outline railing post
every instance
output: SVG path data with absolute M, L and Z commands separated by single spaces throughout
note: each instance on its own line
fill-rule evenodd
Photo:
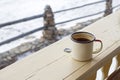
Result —
M 44 17 L 44 27 L 43 34 L 43 38 L 47 40 L 55 40 L 56 41 L 57 40 L 58 32 L 55 26 L 54 17 L 54 15 L 50 6 L 48 4 L 45 8 L 44 14 L 43 19 Z
M 106 0 L 106 11 L 105 9 L 104 17 L 112 13 L 112 0 Z

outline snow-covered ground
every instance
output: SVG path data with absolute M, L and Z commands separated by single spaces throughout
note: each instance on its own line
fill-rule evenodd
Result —
M 52 7 L 53 11 L 56 11 L 70 8 L 82 5 L 89 3 L 95 2 L 99 0 L 56 0 L 58 1 L 54 0 L 0 0 L 0 24 L 3 23 L 16 20 L 27 17 L 35 15 L 42 14 L 44 11 L 45 5 L 49 4 Z M 24 33 L 37 28 L 43 26 L 43 20 L 44 19 L 41 18 L 37 19 L 30 21 L 17 24 L 4 27 L 5 28 L 0 28 L 0 42 L 1 42 L 8 39 L 13 37 Z M 78 9 L 73 10 L 65 12 L 60 12 L 62 13 L 55 14 L 55 23 L 67 20 L 74 18 L 91 14 L 101 11 L 105 9 L 105 2 L 104 2 L 102 3 L 101 3 L 85 7 Z M 29 36 L 28 36 L 25 38 L 23 38 L 5 45 L 1 46 L 0 47 L 0 53 L 10 49 L 17 46 L 26 41 L 30 41 L 41 36 L 41 31 Z M 78 20 L 64 24 L 59 25 L 57 28 L 67 28 L 73 25 L 75 25 L 75 23 L 87 20 L 88 19 L 94 18 L 104 15 L 102 14 L 95 16 L 89 18 Z M 118 4 L 119 2 L 120 4 L 120 0 L 113 0 L 113 6 Z
M 55 11 L 66 9 L 73 7 L 79 6 L 82 5 L 89 3 L 99 1 L 97 0 L 0 0 L 0 24 L 3 23 L 20 19 L 22 18 L 31 16 L 41 14 L 45 11 L 44 10 L 45 5 L 49 4 L 52 8 L 54 12 Z M 0 42 L 1 42 L 8 39 L 13 37 L 24 33 L 37 28 L 43 26 L 43 21 L 41 17 L 40 19 L 36 19 L 31 21 L 26 22 L 13 25 L 7 26 L 3 28 L 0 28 Z M 105 2 L 97 4 L 82 8 L 69 11 L 65 12 L 62 12 L 58 14 L 55 14 L 55 22 L 59 22 L 67 20 L 74 18 L 91 14 L 95 13 L 99 11 L 101 11 L 105 9 Z M 0 46 L 0 53 L 1 53 L 12 48 L 17 46 L 24 42 L 33 40 L 40 37 L 41 35 L 41 31 L 34 34 L 18 40 L 2 46 Z M 74 21 L 66 24 L 62 24 L 56 27 L 59 28 L 67 28 L 73 25 L 75 25 L 75 23 L 84 21 L 90 19 L 98 17 L 104 15 L 102 14 L 88 18 L 83 19 Z M 113 0 L 113 6 L 120 4 L 120 0 Z M 101 75 L 100 72 L 99 72 L 97 80 L 100 80 L 99 76 Z

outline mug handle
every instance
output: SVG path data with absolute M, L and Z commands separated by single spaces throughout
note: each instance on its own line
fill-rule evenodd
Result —
M 100 47 L 98 50 L 94 51 L 93 50 L 93 54 L 98 53 L 102 50 L 103 46 L 103 44 L 101 40 L 94 40 L 95 42 L 99 42 L 101 46 Z

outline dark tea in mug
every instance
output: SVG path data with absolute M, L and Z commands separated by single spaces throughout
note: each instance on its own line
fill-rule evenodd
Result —
M 75 39 L 79 42 L 89 42 L 90 40 L 86 38 L 77 38 Z

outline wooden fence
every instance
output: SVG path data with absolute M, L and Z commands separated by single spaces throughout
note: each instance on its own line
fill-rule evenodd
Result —
M 87 6 L 97 4 L 104 2 L 105 2 L 105 0 L 101 1 L 99 1 L 87 4 L 86 4 L 79 6 L 67 9 L 57 11 L 53 12 L 52 13 L 52 8 L 49 6 L 51 10 L 51 13 L 49 14 L 53 15 L 51 17 L 52 20 L 51 21 L 46 19 L 45 19 L 44 15 L 47 15 L 46 11 L 48 7 L 45 8 L 45 13 L 43 14 L 36 15 L 29 17 L 28 17 L 21 19 L 5 23 L 0 24 L 0 28 L 1 28 L 11 25 L 17 24 L 23 22 L 29 21 L 35 19 L 44 17 L 42 18 L 44 18 L 44 22 L 43 24 L 45 25 L 38 28 L 25 33 L 14 37 L 1 42 L 0 41 L 0 46 L 8 43 L 12 41 L 14 41 L 29 35 L 44 29 L 43 35 L 46 39 L 50 39 L 50 36 L 52 40 L 52 38 L 56 40 L 57 40 L 56 36 L 57 38 L 57 28 L 56 30 L 55 25 L 61 24 L 73 21 L 80 19 L 89 17 L 103 13 L 105 13 L 104 16 L 106 16 L 110 14 L 111 14 L 113 9 L 120 6 L 120 4 L 116 6 L 112 7 L 112 0 L 106 0 L 106 6 L 106 10 L 98 12 L 93 14 L 87 15 L 80 17 L 79 17 L 65 21 L 60 22 L 56 23 L 54 21 L 54 14 L 66 11 L 70 11 L 70 10 L 72 11 L 73 9 L 77 9 Z M 46 28 L 47 30 L 46 26 L 47 25 L 47 27 L 48 27 L 52 24 L 55 26 L 53 27 L 48 28 L 48 29 L 47 31 Z M 48 22 L 53 22 L 50 24 L 46 24 L 47 23 L 50 23 Z

